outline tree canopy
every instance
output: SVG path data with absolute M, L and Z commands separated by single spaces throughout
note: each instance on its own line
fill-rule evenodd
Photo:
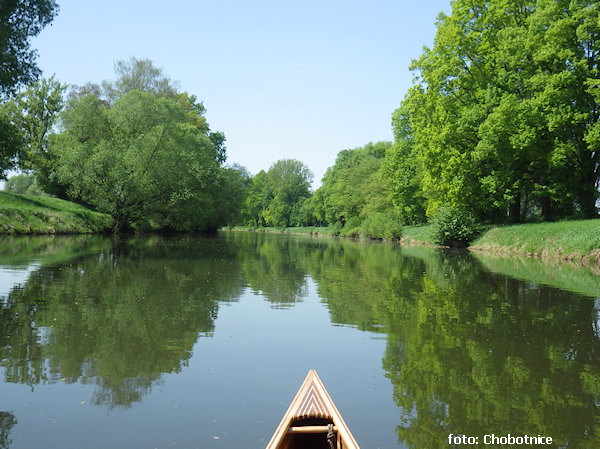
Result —
M 55 0 L 3 0 L 0 4 L 0 101 L 5 101 L 21 87 L 35 81 L 41 73 L 36 64 L 37 53 L 30 48 L 30 38 L 37 35 L 42 29 L 52 21 L 58 10 Z M 5 179 L 7 171 L 16 167 L 18 157 L 22 147 L 24 137 L 20 131 L 19 126 L 13 122 L 12 111 L 8 110 L 4 104 L 0 104 L 0 179 Z
M 37 35 L 42 29 L 52 21 L 58 11 L 58 6 L 54 0 L 3 0 L 0 4 L 0 97 L 5 97 L 15 92 L 17 88 L 35 81 L 40 74 L 40 71 L 36 64 L 37 53 L 30 48 L 30 38 Z
M 395 201 L 405 209 L 413 198 L 423 198 L 428 215 L 432 215 L 442 205 L 474 210 L 480 220 L 517 222 L 534 215 L 547 219 L 596 216 L 600 170 L 600 148 L 597 141 L 598 119 L 597 95 L 600 46 L 599 3 L 590 1 L 566 1 L 529 0 L 517 2 L 498 0 L 457 0 L 452 3 L 452 14 L 439 16 L 434 45 L 413 62 L 412 68 L 417 75 L 417 83 L 408 93 L 394 117 L 396 148 L 390 155 L 389 170 L 395 185 Z
M 278 227 L 287 227 L 291 225 L 294 219 L 300 212 L 305 200 L 311 196 L 311 185 L 313 174 L 302 162 L 294 159 L 283 159 L 274 163 L 267 172 L 261 170 L 257 175 L 253 177 L 248 188 L 243 214 L 247 224 L 258 226 L 268 225 Z
M 52 79 L 35 84 L 14 100 L 14 119 L 26 138 L 20 167 L 33 170 L 42 187 L 111 215 L 115 221 L 115 229 L 121 231 L 132 229 L 213 229 L 225 224 L 239 210 L 243 195 L 244 178 L 241 169 L 223 167 L 226 157 L 223 133 L 211 132 L 204 116 L 205 108 L 193 95 L 175 91 L 171 81 L 149 61 L 132 59 L 128 62 L 117 63 L 119 78 L 114 83 L 104 82 L 102 86 L 89 84 L 72 92 L 58 121 L 58 133 L 52 131 L 58 112 L 63 106 L 63 86 Z

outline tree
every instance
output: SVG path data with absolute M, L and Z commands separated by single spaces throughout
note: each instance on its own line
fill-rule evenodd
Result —
M 18 128 L 11 119 L 12 114 L 5 105 L 0 104 L 0 180 L 6 179 L 7 171 L 15 167 L 16 167 L 19 153 L 23 143 L 21 134 Z
M 10 112 L 12 121 L 18 128 L 22 137 L 22 146 L 19 157 L 19 168 L 26 170 L 34 170 L 46 175 L 51 164 L 48 146 L 49 137 L 58 119 L 58 115 L 65 105 L 63 95 L 67 87 L 52 77 L 34 83 L 6 104 Z
M 272 193 L 270 189 L 265 171 L 262 170 L 249 180 L 247 193 L 242 212 L 242 216 L 245 223 L 251 226 L 267 226 L 262 212 L 267 209 L 270 201 L 272 198 Z
M 19 87 L 35 81 L 40 74 L 40 70 L 36 67 L 36 52 L 30 49 L 30 38 L 37 35 L 42 29 L 52 21 L 59 9 L 54 0 L 4 0 L 0 5 L 0 97 L 6 97 L 14 92 Z
M 387 153 L 382 168 L 382 174 L 388 181 L 390 185 L 390 195 L 393 203 L 403 224 L 415 224 L 425 222 L 426 199 L 422 189 L 422 171 L 421 162 L 415 149 L 416 148 L 410 122 L 410 112 L 404 104 L 392 115 L 392 125 L 394 132 L 394 143 Z
M 177 89 L 175 84 L 168 77 L 163 74 L 162 69 L 156 67 L 153 62 L 147 59 L 139 59 L 132 57 L 128 60 L 120 60 L 115 63 L 115 72 L 118 76 L 117 80 L 113 82 L 107 81 L 102 82 L 103 93 L 110 102 L 113 102 L 121 96 L 134 90 L 148 92 L 158 96 L 174 98 L 177 94 Z
M 70 101 L 62 117 L 63 132 L 51 140 L 52 153 L 57 157 L 56 175 L 67 187 L 70 196 L 113 216 L 118 232 L 152 223 L 173 226 L 172 217 L 187 209 L 191 200 L 201 207 L 205 195 L 210 195 L 214 181 L 219 175 L 221 168 L 218 161 L 218 153 L 209 137 L 188 122 L 185 111 L 179 102 L 134 90 L 122 96 L 110 107 L 93 95 Z M 210 227 L 208 223 L 189 217 L 186 225 L 196 228 Z
M 284 159 L 276 162 L 272 165 L 266 174 L 268 186 L 272 193 L 272 198 L 266 210 L 263 211 L 263 215 L 267 224 L 277 227 L 288 227 L 290 224 L 290 216 L 295 205 L 304 198 L 310 197 L 310 188 L 313 176 L 309 168 L 299 161 L 294 159 Z
M 287 227 L 292 223 L 297 224 L 302 215 L 301 211 L 305 199 L 311 196 L 310 188 L 313 176 L 310 170 L 300 161 L 293 159 L 284 159 L 274 163 L 267 172 L 261 170 L 257 175 L 253 177 L 249 184 L 242 215 L 247 223 L 252 226 L 264 226 Z
M 335 164 L 327 170 L 322 182 L 322 186 L 315 193 L 315 201 L 321 203 L 314 205 L 318 216 L 323 218 L 331 225 L 341 228 L 350 223 L 352 228 L 356 228 L 370 214 L 383 212 L 392 208 L 389 196 L 387 183 L 381 178 L 380 169 L 386 153 L 391 146 L 390 142 L 368 143 L 363 147 L 353 149 L 343 150 L 338 153 Z
M 518 222 L 532 213 L 550 219 L 571 216 L 593 217 L 597 215 L 596 203 L 600 176 L 600 153 L 594 136 L 598 115 L 595 93 L 600 45 L 597 19 L 600 7 L 597 2 L 529 0 L 510 2 L 499 0 L 458 0 L 453 2 L 451 15 L 440 15 L 433 47 L 425 50 L 411 68 L 417 72 L 417 84 L 410 90 L 397 115 L 407 117 L 416 164 L 413 171 L 427 201 L 427 213 L 430 217 L 443 205 L 459 210 L 469 208 L 481 219 Z M 404 163 L 397 157 L 394 177 L 405 173 L 413 161 Z M 402 181 L 395 177 L 396 192 L 407 193 Z M 402 122 L 395 122 L 396 135 L 406 125 Z

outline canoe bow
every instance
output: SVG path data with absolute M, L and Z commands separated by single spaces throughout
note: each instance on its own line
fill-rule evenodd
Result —
M 308 447 L 322 447 L 328 449 L 359 449 L 359 447 L 320 379 L 315 370 L 310 370 L 307 376 L 280 423 L 266 449 L 298 449 Z

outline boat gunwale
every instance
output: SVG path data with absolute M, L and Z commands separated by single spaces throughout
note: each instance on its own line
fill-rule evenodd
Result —
M 291 429 L 294 420 L 309 418 L 321 418 L 330 419 L 333 423 L 342 442 L 343 449 L 360 449 L 353 436 L 315 370 L 310 370 L 283 417 L 272 438 L 265 449 L 278 449 Z M 301 433 L 299 429 L 293 432 L 294 434 Z

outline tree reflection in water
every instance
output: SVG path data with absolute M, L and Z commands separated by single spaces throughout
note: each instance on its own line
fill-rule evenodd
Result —
M 596 278 L 576 276 L 571 269 L 562 276 L 559 266 L 550 273 L 532 263 L 500 267 L 512 276 L 494 273 L 468 254 L 323 238 L 308 238 L 247 233 L 226 233 L 214 238 L 180 237 L 139 237 L 118 241 L 81 240 L 81 252 L 72 240 L 62 254 L 55 240 L 42 258 L 41 267 L 32 273 L 26 284 L 14 288 L 0 306 L 0 361 L 7 381 L 34 385 L 56 381 L 89 383 L 96 386 L 93 403 L 107 407 L 128 407 L 150 393 L 165 373 L 179 372 L 189 361 L 194 344 L 201 335 L 211 335 L 221 302 L 236 301 L 248 286 L 275 307 L 291 308 L 306 297 L 309 276 L 316 284 L 319 298 L 329 310 L 331 322 L 382 335 L 388 340 L 382 367 L 392 383 L 400 417 L 397 432 L 398 440 L 410 448 L 447 448 L 447 434 L 543 435 L 571 448 L 600 447 L 597 431 L 600 400 L 600 341 L 597 302 L 568 290 L 583 292 L 595 288 Z M 562 290 L 516 279 L 559 279 Z M 0 254 L 2 264 L 20 252 L 14 250 L 12 255 Z
M 17 424 L 17 420 L 11 412 L 4 411 L 0 411 L 0 449 L 9 449 L 11 442 L 9 435 L 14 425 Z

